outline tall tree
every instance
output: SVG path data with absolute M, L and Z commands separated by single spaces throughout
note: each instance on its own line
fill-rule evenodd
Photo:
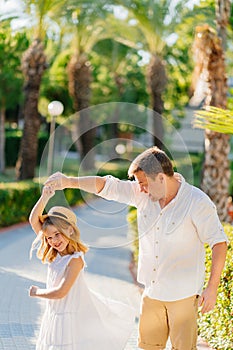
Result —
M 33 29 L 33 38 L 28 50 L 22 55 L 22 69 L 24 76 L 24 104 L 23 108 L 24 124 L 23 135 L 20 148 L 20 152 L 16 167 L 17 175 L 19 180 L 34 178 L 35 174 L 35 170 L 37 162 L 38 136 L 38 132 L 41 124 L 40 117 L 38 110 L 38 102 L 40 90 L 41 80 L 44 72 L 47 67 L 46 57 L 44 51 L 44 42 L 49 23 L 48 18 L 55 18 L 55 16 L 61 15 L 61 10 L 64 5 L 65 1 L 57 0 L 23 0 L 25 10 L 30 14 L 32 23 L 35 23 Z
M 106 39 L 98 42 L 94 47 L 91 57 L 93 68 L 93 75 L 94 79 L 93 86 L 93 97 L 92 102 L 98 104 L 100 100 L 104 103 L 113 101 L 118 102 L 140 104 L 148 105 L 148 94 L 146 90 L 146 86 L 144 72 L 144 67 L 140 67 L 141 56 L 136 52 L 138 51 L 113 39 Z M 111 157 L 116 158 L 120 156 L 116 151 L 116 147 L 119 142 L 118 137 L 131 137 L 130 133 L 134 133 L 134 123 L 135 121 L 128 116 L 128 123 L 132 125 L 127 125 L 126 121 L 122 124 L 120 124 L 122 116 L 121 103 L 115 103 L 114 109 L 111 116 L 109 114 L 107 120 L 108 122 L 104 127 L 105 132 L 103 136 L 105 138 L 111 139 Z M 120 130 L 124 127 L 124 131 Z
M 227 48 L 227 31 L 226 29 L 229 23 L 229 21 L 231 13 L 231 6 L 232 8 L 231 0 L 215 0 L 215 3 L 216 19 L 218 36 L 221 38 L 222 42 L 223 49 L 226 50 Z
M 174 3 L 169 0 L 157 0 L 153 1 L 145 0 L 137 0 L 133 1 L 129 0 L 120 1 L 120 0 L 116 2 L 127 8 L 132 18 L 137 21 L 138 29 L 141 31 L 143 50 L 149 52 L 150 56 L 150 60 L 147 71 L 147 78 L 148 88 L 151 98 L 151 106 L 154 112 L 153 121 L 153 126 L 154 144 L 159 147 L 163 147 L 163 121 L 162 117 L 164 106 L 163 95 L 167 82 L 167 77 L 164 56 L 165 48 L 167 44 L 166 40 L 169 35 L 175 32 L 175 25 L 179 22 L 181 9 L 185 2 L 179 1 Z
M 71 27 L 74 33 L 72 49 L 73 53 L 69 62 L 68 67 L 69 88 L 70 94 L 73 98 L 73 104 L 78 117 L 75 127 L 75 134 L 76 144 L 81 156 L 81 165 L 84 170 L 91 170 L 94 166 L 94 154 L 93 150 L 94 146 L 95 128 L 90 117 L 88 108 L 90 105 L 91 92 L 92 70 L 91 64 L 89 60 L 89 54 L 93 47 L 98 41 L 108 37 L 109 35 L 105 22 L 106 12 L 103 8 L 103 4 L 100 0 L 94 3 L 86 1 L 71 6 L 71 12 L 68 18 L 72 20 Z
M 227 84 L 225 64 L 224 53 L 221 40 L 212 28 L 207 25 L 196 28 L 196 32 L 194 46 L 196 60 L 195 81 L 204 84 L 204 92 L 206 96 L 205 101 L 205 106 L 211 106 L 220 107 L 225 109 L 227 105 Z M 229 187 L 230 174 L 228 157 L 229 151 L 229 136 L 224 134 L 217 133 L 207 129 L 205 132 L 205 158 L 203 168 L 203 173 L 201 187 L 207 193 L 217 206 L 218 212 L 221 220 L 227 220 L 227 202 Z
M 2 25 L 0 28 L 0 82 L 1 80 L 0 89 L 0 173 L 3 173 L 5 170 L 5 128 L 6 112 L 7 108 L 15 108 L 21 102 L 20 100 L 22 96 L 21 92 L 23 80 L 22 74 L 20 70 L 20 56 L 27 46 L 27 41 L 25 33 L 14 33 L 13 35 L 8 22 L 8 26 Z

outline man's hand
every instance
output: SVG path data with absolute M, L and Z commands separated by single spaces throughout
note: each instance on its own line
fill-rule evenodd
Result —
M 201 307 L 201 313 L 203 314 L 208 312 L 212 310 L 214 307 L 216 303 L 217 296 L 217 292 L 216 288 L 207 287 L 203 292 L 201 296 L 199 297 L 199 301 L 198 306 Z
M 68 177 L 61 173 L 62 172 L 57 172 L 53 174 L 46 180 L 46 181 L 44 185 L 47 186 L 51 186 L 54 190 L 62 190 L 67 187 L 67 183 Z
M 217 291 L 220 281 L 221 272 L 222 272 L 224 265 L 226 257 L 227 250 L 227 246 L 226 242 L 221 242 L 215 244 L 212 249 L 212 261 L 211 272 L 207 287 L 203 292 L 199 300 L 199 306 L 202 306 L 201 312 L 203 314 L 210 311 L 214 308 L 216 302 L 217 296 Z

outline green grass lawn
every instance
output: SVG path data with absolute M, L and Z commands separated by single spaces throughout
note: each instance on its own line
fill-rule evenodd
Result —
M 11 182 L 16 181 L 16 179 L 15 168 L 14 168 L 10 167 L 12 168 L 7 168 L 4 173 L 5 174 L 1 174 L 0 172 L 0 182 Z
M 199 186 L 200 182 L 200 175 L 202 163 L 202 154 L 190 154 L 189 157 L 180 153 L 176 155 L 174 165 L 178 172 L 182 173 L 187 180 L 197 186 Z M 80 163 L 78 159 L 74 158 L 63 157 L 60 155 L 55 155 L 53 167 L 53 172 L 60 171 L 68 175 L 78 176 L 83 174 L 82 170 L 80 173 Z M 127 169 L 130 164 L 130 161 L 123 160 L 111 161 L 106 162 L 96 161 L 95 168 L 96 169 L 88 174 L 96 174 L 102 171 L 112 173 L 116 172 L 120 169 Z M 15 168 L 11 167 L 12 168 L 7 168 L 4 174 L 0 174 L 0 182 L 13 182 L 17 181 L 16 177 Z M 47 178 L 47 164 L 41 163 L 36 169 L 35 178 Z

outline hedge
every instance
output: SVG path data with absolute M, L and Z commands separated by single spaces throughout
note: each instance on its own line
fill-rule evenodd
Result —
M 12 183 L 0 183 L 0 227 L 4 227 L 15 223 L 22 222 L 26 221 L 28 218 L 28 214 L 32 208 L 35 202 L 35 198 L 39 198 L 40 193 L 39 189 L 39 185 L 33 182 L 25 181 L 26 182 Z
M 27 221 L 31 210 L 40 196 L 41 192 L 41 187 L 38 180 L 36 179 L 33 181 L 28 180 L 26 181 L 16 182 L 12 182 L 0 183 L 0 227 L 4 227 L 9 226 L 16 223 L 23 222 Z M 52 197 L 49 203 L 49 207 L 56 205 L 67 205 L 74 206 L 84 202 L 81 191 L 78 189 L 65 189 L 63 194 L 63 191 L 56 191 L 55 197 Z M 101 169 L 98 173 L 99 176 L 104 176 L 107 174 L 111 174 L 114 176 L 121 178 L 125 178 L 127 172 L 126 168 L 119 168 L 119 169 L 108 171 Z M 86 199 L 87 194 L 85 194 Z
M 224 229 L 228 237 L 230 242 L 228 246 L 227 258 L 224 270 L 221 279 L 221 283 L 219 287 L 217 301 L 215 309 L 211 312 L 204 315 L 200 317 L 199 322 L 199 331 L 202 337 L 207 340 L 211 347 L 215 349 L 222 350 L 233 350 L 233 260 L 232 256 L 233 250 L 233 226 L 225 223 Z M 206 284 L 210 273 L 211 263 L 211 250 L 210 247 L 206 248 Z
M 5 148 L 5 154 L 6 166 L 9 167 L 14 167 L 16 164 L 18 157 L 18 153 L 20 148 L 20 144 L 22 136 L 22 132 L 18 130 L 14 130 L 16 131 L 6 131 Z M 38 140 L 38 149 L 37 164 L 39 165 L 40 160 L 47 142 L 48 142 L 49 136 L 47 133 L 39 133 Z
M 232 256 L 233 252 L 233 226 L 224 223 L 224 229 L 230 241 L 228 248 L 227 257 L 225 267 L 221 277 L 221 281 L 218 292 L 217 302 L 214 310 L 209 313 L 202 315 L 200 312 L 198 323 L 199 331 L 199 335 L 209 343 L 209 345 L 215 349 L 222 350 L 233 350 L 233 260 Z M 133 254 L 135 262 L 137 263 L 138 257 L 138 244 L 137 221 L 136 208 L 130 208 L 129 212 L 127 217 L 132 238 L 134 237 L 133 244 Z M 211 249 L 206 246 L 206 276 L 205 285 L 209 279 L 211 264 Z
M 0 183 L 0 227 L 4 227 L 9 226 L 16 223 L 23 222 L 27 221 L 31 210 L 40 196 L 41 191 L 39 183 L 35 181 L 21 181 L 23 182 Z M 82 198 L 81 194 L 79 190 L 66 189 L 64 192 L 65 193 L 66 205 L 68 202 L 71 207 L 82 202 Z M 61 204 L 59 205 L 63 205 L 64 200 L 64 196 L 62 191 L 57 191 L 56 195 L 52 198 L 49 204 L 51 206 Z

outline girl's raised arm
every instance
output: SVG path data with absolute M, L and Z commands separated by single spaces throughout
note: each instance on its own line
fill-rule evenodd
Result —
M 49 200 L 55 193 L 54 189 L 50 186 L 44 186 L 42 192 L 41 196 L 33 208 L 31 212 L 29 217 L 29 221 L 35 233 L 37 234 L 40 232 L 42 224 L 41 223 L 39 219 L 39 215 L 40 217 L 43 213 L 45 207 Z

